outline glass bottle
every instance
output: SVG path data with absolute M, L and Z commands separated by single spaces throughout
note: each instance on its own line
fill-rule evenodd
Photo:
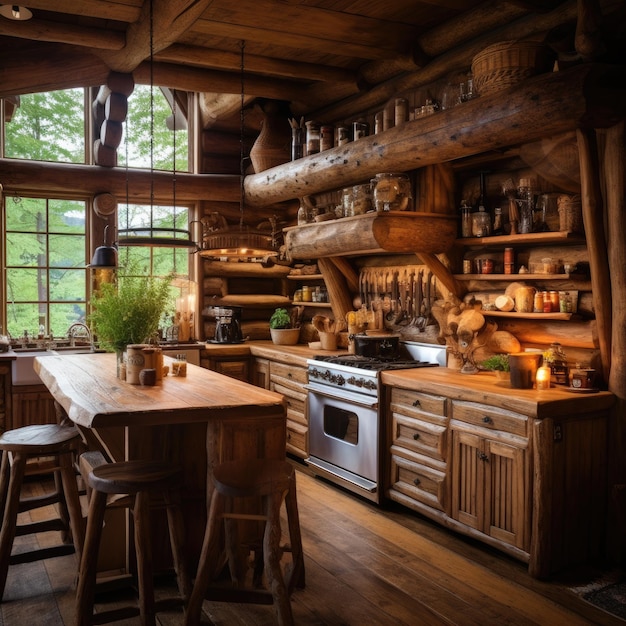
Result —
M 465 238 L 472 236 L 472 226 L 471 207 L 463 200 L 461 208 L 461 236 Z
M 551 370 L 551 382 L 562 385 L 568 384 L 568 370 L 567 359 L 560 343 L 556 342 L 553 342 L 548 350 L 544 354 L 544 360 Z
M 503 235 L 504 233 L 502 218 L 502 210 L 499 206 L 494 209 L 494 218 L 493 227 L 492 231 L 493 235 Z

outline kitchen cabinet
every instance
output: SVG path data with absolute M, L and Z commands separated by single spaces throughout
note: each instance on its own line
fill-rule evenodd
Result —
M 9 360 L 5 362 L 0 362 L 0 432 L 3 432 L 8 429 L 11 409 L 11 364 Z
M 287 434 L 286 441 L 287 451 L 301 458 L 308 458 L 308 421 L 306 397 L 307 392 L 304 387 L 308 381 L 308 375 L 306 367 L 301 367 L 275 361 L 270 361 L 270 390 L 282 394 L 285 400 L 287 411 Z
M 10 414 L 11 418 L 7 424 L 7 429 L 15 428 L 35 424 L 57 423 L 57 417 L 53 398 L 47 388 L 43 385 L 24 385 L 12 386 L 11 395 L 11 409 Z
M 217 372 L 245 382 L 250 382 L 251 366 L 251 358 L 249 348 L 244 344 L 207 344 L 202 353 L 202 364 L 209 369 Z
M 466 375 L 444 367 L 381 372 L 381 379 L 386 388 L 388 424 L 386 445 L 388 474 L 384 491 L 387 497 L 448 527 L 492 546 L 528 564 L 530 574 L 543 579 L 558 571 L 605 557 L 605 526 L 607 501 L 607 460 L 609 412 L 615 401 L 612 393 L 575 394 L 557 386 L 545 391 L 511 389 L 508 383 L 498 383 L 491 373 Z
M 515 547 L 529 553 L 530 515 L 530 484 L 529 441 L 526 434 L 529 417 L 479 403 L 466 403 L 453 401 L 452 406 L 452 418 L 450 423 L 451 443 L 451 518 L 498 541 Z
M 253 358 L 251 364 L 251 377 L 250 382 L 254 385 L 266 389 L 270 389 L 270 363 L 268 359 L 262 358 Z
M 434 512 L 449 512 L 448 483 L 447 473 L 448 457 L 447 445 L 448 423 L 446 398 L 440 396 L 398 388 L 392 388 L 389 415 L 391 422 L 390 475 L 388 496 L 392 499 L 409 506 L 414 501 L 430 508 Z

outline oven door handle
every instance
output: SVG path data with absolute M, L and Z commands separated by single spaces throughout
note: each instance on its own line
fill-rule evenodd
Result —
M 308 391 L 333 400 L 345 401 L 370 409 L 377 409 L 378 403 L 377 398 L 362 395 L 345 390 L 343 390 L 341 395 L 329 391 L 323 388 L 308 384 L 303 387 Z

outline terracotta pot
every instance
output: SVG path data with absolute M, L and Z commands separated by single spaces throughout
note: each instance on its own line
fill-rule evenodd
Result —
M 270 329 L 270 332 L 273 343 L 277 345 L 293 345 L 297 344 L 299 339 L 300 329 L 298 328 L 291 328 L 287 329 Z

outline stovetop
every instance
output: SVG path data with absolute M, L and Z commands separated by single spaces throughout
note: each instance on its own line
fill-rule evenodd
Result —
M 355 368 L 361 370 L 367 370 L 375 372 L 394 369 L 406 369 L 422 367 L 433 367 L 439 364 L 425 361 L 410 359 L 389 359 L 366 357 L 351 354 L 335 355 L 315 355 L 312 360 L 319 363 L 324 363 L 330 366 L 336 365 Z

